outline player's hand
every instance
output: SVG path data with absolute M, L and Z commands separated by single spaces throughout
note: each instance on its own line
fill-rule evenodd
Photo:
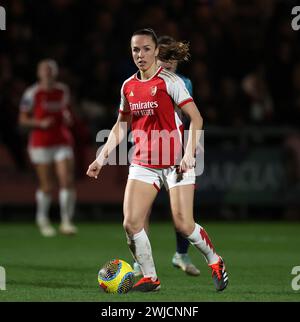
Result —
M 99 173 L 102 167 L 97 161 L 96 159 L 94 162 L 90 164 L 86 173 L 89 177 L 97 179 Z
M 180 163 L 179 170 L 179 172 L 186 172 L 186 171 L 195 167 L 196 163 L 195 157 L 191 155 L 187 154 L 186 153 L 183 157 L 183 158 Z
M 53 117 L 47 117 L 39 121 L 39 127 L 42 129 L 47 129 L 51 127 L 51 125 L 52 127 L 55 121 Z

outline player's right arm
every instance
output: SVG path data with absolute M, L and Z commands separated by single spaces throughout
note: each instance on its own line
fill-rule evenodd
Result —
M 124 138 L 127 134 L 127 131 L 131 124 L 131 113 L 129 105 L 124 92 L 124 84 L 127 82 L 124 82 L 121 89 L 121 99 L 118 118 L 109 135 L 106 143 L 94 162 L 89 166 L 86 174 L 90 177 L 97 179 L 98 174 L 108 158 L 110 154 L 119 144 Z
M 127 114 L 120 113 L 118 117 L 117 121 L 113 127 L 109 135 L 106 143 L 96 159 L 89 166 L 86 174 L 90 177 L 97 179 L 98 175 L 106 160 L 109 156 L 111 152 L 115 149 L 124 138 L 127 134 L 127 131 L 131 123 L 131 115 L 126 113 Z

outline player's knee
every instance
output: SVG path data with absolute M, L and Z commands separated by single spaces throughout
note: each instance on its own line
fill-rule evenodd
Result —
M 177 231 L 185 237 L 190 235 L 193 231 L 194 227 L 194 223 L 186 221 L 187 220 L 182 219 L 174 222 L 176 231 Z
M 49 183 L 50 184 L 45 185 L 41 185 L 39 189 L 46 194 L 51 194 L 53 191 L 53 185 Z
M 143 226 L 142 224 L 135 222 L 132 220 L 128 218 L 125 218 L 123 222 L 123 227 L 125 231 L 128 235 L 132 236 L 142 230 Z

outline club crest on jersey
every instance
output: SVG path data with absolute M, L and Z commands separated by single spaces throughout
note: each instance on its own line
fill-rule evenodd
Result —
M 134 94 L 132 90 L 129 95 L 130 97 L 134 96 Z
M 157 91 L 157 86 L 153 86 L 152 88 L 151 86 L 150 94 L 151 92 L 151 96 L 155 96 L 155 95 Z

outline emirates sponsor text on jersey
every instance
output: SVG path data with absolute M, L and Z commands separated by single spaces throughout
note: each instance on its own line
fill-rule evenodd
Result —
M 153 108 L 157 108 L 159 106 L 157 101 L 151 101 L 143 102 L 139 101 L 136 103 L 129 103 L 131 111 L 140 110 Z

